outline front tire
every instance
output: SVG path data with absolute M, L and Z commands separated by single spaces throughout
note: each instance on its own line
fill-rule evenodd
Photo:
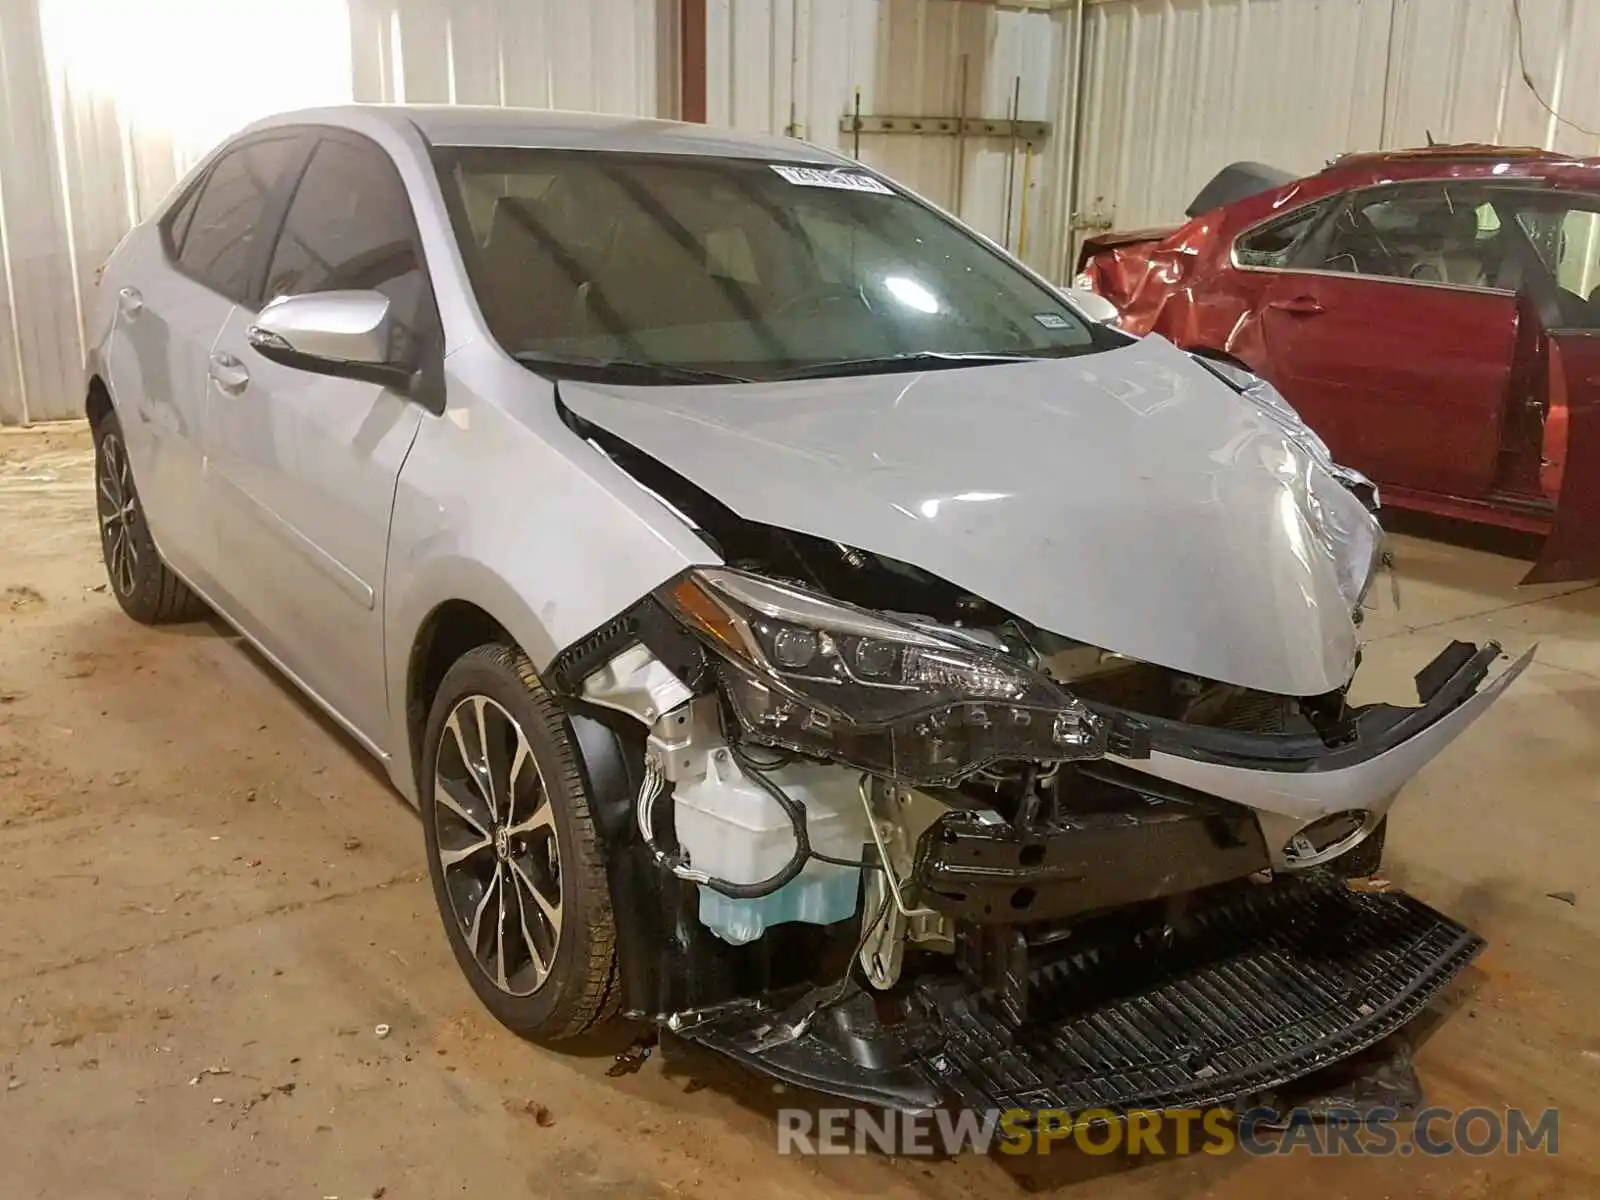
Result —
M 615 922 L 598 838 L 564 713 L 543 687 L 527 658 L 515 647 L 493 644 L 468 651 L 446 674 L 434 698 L 424 737 L 419 797 L 433 891 L 453 954 L 478 998 L 505 1027 L 534 1041 L 553 1041 L 578 1035 L 613 1016 L 618 1006 Z
M 135 484 L 119 421 L 114 413 L 107 413 L 93 424 L 97 505 L 103 557 L 111 590 L 125 613 L 136 621 L 150 625 L 197 619 L 206 611 L 203 604 L 162 559 L 155 546 Z

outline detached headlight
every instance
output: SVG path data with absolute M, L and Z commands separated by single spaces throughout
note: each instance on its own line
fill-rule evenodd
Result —
M 866 770 L 924 784 L 951 782 L 997 760 L 1053 761 L 1100 756 L 1108 749 L 1104 722 L 1047 677 L 961 630 L 917 626 L 736 570 L 704 568 L 690 571 L 662 589 L 657 597 L 719 657 L 724 689 L 744 729 L 754 740 L 852 764 Z

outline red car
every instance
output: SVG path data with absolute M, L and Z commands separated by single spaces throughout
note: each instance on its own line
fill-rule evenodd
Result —
M 1548 535 L 1526 583 L 1600 577 L 1600 159 L 1571 159 L 1540 151 L 1473 145 L 1343 156 L 1316 175 L 1298 179 L 1258 164 L 1234 164 L 1205 186 L 1178 229 L 1104 234 L 1087 240 L 1075 283 L 1112 301 L 1130 333 L 1157 332 L 1191 351 L 1235 362 L 1271 382 L 1322 436 L 1338 459 L 1380 483 L 1385 504 Z

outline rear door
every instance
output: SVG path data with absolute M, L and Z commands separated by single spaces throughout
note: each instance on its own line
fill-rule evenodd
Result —
M 1361 470 L 1384 485 L 1479 499 L 1491 494 L 1497 475 L 1518 320 L 1515 288 L 1500 251 L 1491 209 L 1477 185 L 1429 182 L 1364 189 L 1344 197 L 1317 231 L 1302 242 L 1266 292 L 1260 319 L 1269 377 L 1323 437 L 1340 461 Z
M 223 152 L 160 224 L 159 262 L 116 283 L 118 291 L 109 355 L 112 388 L 116 392 L 141 496 L 162 553 L 175 568 L 204 588 L 211 577 L 212 528 L 203 498 L 204 446 L 203 429 L 207 363 L 213 344 L 237 300 L 249 292 L 259 260 L 258 224 L 268 209 L 274 188 L 296 164 L 292 140 L 280 134 L 253 137 Z
M 246 338 L 261 303 L 238 306 L 216 342 L 208 401 L 209 442 L 214 469 L 213 507 L 225 549 L 226 588 L 239 604 L 241 623 L 295 676 L 355 731 L 376 745 L 386 725 L 382 630 L 383 586 L 393 499 L 400 471 L 424 415 L 419 404 L 379 384 L 325 376 L 278 364 L 257 354 Z M 409 199 L 388 152 L 362 137 L 329 133 L 320 140 L 293 195 L 267 267 L 263 298 L 347 289 L 378 290 L 389 297 L 402 340 L 435 355 L 442 340 Z

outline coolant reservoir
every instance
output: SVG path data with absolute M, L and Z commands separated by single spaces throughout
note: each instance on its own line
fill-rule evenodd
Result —
M 694 869 L 733 883 L 752 884 L 774 876 L 791 860 L 795 847 L 794 829 L 781 806 L 742 769 L 724 746 L 707 753 L 705 776 L 677 783 L 674 793 L 674 821 L 678 841 Z M 734 900 L 701 884 L 699 891 L 699 920 L 725 941 L 737 945 L 757 939 L 768 926 L 795 921 L 826 925 L 849 918 L 857 909 L 861 870 L 812 860 L 798 876 L 769 896 L 747 900 Z M 815 852 L 859 862 L 869 833 L 858 789 L 858 775 L 848 769 L 820 764 L 792 763 L 764 773 L 766 778 L 806 809 L 808 838 Z

